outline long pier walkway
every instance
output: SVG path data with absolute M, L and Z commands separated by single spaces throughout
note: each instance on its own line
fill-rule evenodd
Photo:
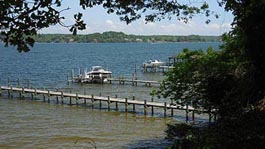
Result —
M 86 95 L 75 93 L 69 93 L 57 91 L 43 90 L 37 89 L 33 89 L 21 87 L 1 86 L 0 89 L 0 96 L 6 91 L 8 95 L 8 97 L 13 97 L 15 92 L 19 94 L 19 99 L 23 99 L 25 96 L 25 94 L 30 94 L 32 101 L 34 98 L 35 100 L 37 95 L 42 95 L 44 103 L 45 102 L 50 102 L 52 99 L 55 103 L 60 104 L 76 105 L 80 105 L 83 104 L 87 106 L 89 101 L 91 106 L 93 109 L 96 101 L 99 103 L 99 108 L 101 108 L 102 102 L 108 103 L 107 104 L 107 109 L 110 110 L 111 106 L 115 106 L 116 111 L 117 110 L 119 109 L 118 105 L 123 103 L 125 112 L 128 112 L 128 106 L 132 104 L 132 111 L 135 112 L 136 110 L 135 106 L 143 106 L 143 110 L 144 115 L 147 115 L 147 108 L 150 107 L 152 116 L 154 115 L 154 108 L 162 108 L 164 112 L 164 117 L 168 116 L 167 115 L 167 111 L 170 111 L 170 115 L 174 117 L 174 110 L 181 110 L 186 111 L 186 121 L 190 120 L 189 119 L 189 113 L 192 112 L 192 120 L 196 119 L 195 118 L 194 114 L 198 112 L 201 113 L 208 113 L 209 115 L 209 121 L 211 121 L 212 115 L 206 111 L 204 110 L 200 110 L 192 108 L 194 107 L 188 106 L 182 106 L 173 104 L 169 104 L 166 102 L 162 103 L 144 100 L 138 100 L 132 99 L 130 100 L 126 98 L 125 99 L 119 98 L 105 97 L 90 95 Z M 51 96 L 55 96 L 57 98 L 53 99 L 51 97 Z M 111 104 L 114 103 L 116 104 Z

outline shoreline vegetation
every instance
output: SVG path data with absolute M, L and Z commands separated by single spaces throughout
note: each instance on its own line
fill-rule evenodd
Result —
M 84 35 L 60 34 L 39 34 L 34 37 L 34 38 L 36 42 L 49 43 L 68 43 L 72 42 L 81 43 L 132 43 L 136 42 L 149 43 L 157 43 L 178 42 L 220 42 L 221 40 L 221 36 L 209 36 L 191 35 L 185 36 L 163 35 L 133 35 L 131 34 L 129 35 L 122 32 L 107 31 L 109 32 L 97 33 L 90 34 Z

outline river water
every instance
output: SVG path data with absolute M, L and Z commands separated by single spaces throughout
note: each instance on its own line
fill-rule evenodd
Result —
M 0 148 L 96 148 L 165 148 L 170 142 L 164 139 L 165 135 L 166 124 L 184 120 L 183 113 L 173 117 L 163 118 L 158 111 L 155 117 L 144 116 L 142 112 L 132 113 L 119 112 L 114 110 L 109 112 L 105 109 L 101 110 L 81 107 L 43 103 L 39 101 L 21 100 L 15 98 L 9 100 L 5 94 L 0 99 Z M 18 78 L 22 85 L 26 86 L 27 82 L 26 80 L 30 80 L 30 87 L 56 89 L 74 92 L 106 96 L 112 96 L 117 95 L 123 98 L 131 98 L 134 96 L 139 100 L 151 100 L 150 91 L 157 87 L 138 87 L 127 85 L 124 86 L 116 84 L 112 85 L 108 84 L 101 85 L 89 84 L 82 85 L 78 84 L 67 85 L 66 76 L 71 74 L 72 69 L 78 70 L 77 68 L 85 69 L 95 65 L 100 65 L 112 71 L 115 77 L 123 76 L 128 78 L 132 77 L 135 67 L 137 68 L 137 75 L 139 79 L 154 80 L 162 80 L 163 75 L 159 73 L 142 73 L 139 66 L 145 61 L 151 59 L 159 59 L 166 62 L 168 57 L 174 55 L 179 52 L 184 48 L 195 49 L 206 49 L 209 45 L 217 49 L 220 43 L 161 43 L 157 44 L 141 43 L 118 43 L 96 44 L 75 43 L 65 44 L 55 44 L 37 43 L 33 49 L 28 53 L 19 53 L 12 47 L 6 48 L 0 43 L 0 85 L 7 85 L 7 78 L 11 79 L 11 84 L 15 87 Z M 159 103 L 168 99 L 155 99 Z

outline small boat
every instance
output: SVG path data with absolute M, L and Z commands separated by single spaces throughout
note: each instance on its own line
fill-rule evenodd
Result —
M 143 67 L 146 68 L 158 67 L 164 65 L 165 63 L 159 60 L 150 60 L 148 61 L 143 63 Z
M 104 70 L 102 66 L 92 66 L 90 71 L 85 72 L 85 75 L 84 76 L 86 81 L 91 82 L 100 83 L 107 82 L 109 77 L 110 79 L 111 77 L 112 72 L 110 71 Z

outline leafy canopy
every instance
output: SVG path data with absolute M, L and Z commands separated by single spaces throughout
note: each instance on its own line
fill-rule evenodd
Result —
M 20 52 L 24 51 L 25 52 L 29 51 L 34 44 L 34 40 L 32 36 L 36 35 L 38 30 L 54 25 L 59 24 L 66 27 L 75 35 L 77 31 L 85 29 L 85 23 L 82 19 L 82 13 L 74 14 L 75 24 L 71 25 L 65 25 L 63 22 L 64 18 L 61 13 L 71 8 L 62 8 L 62 4 L 63 0 L 32 0 L 28 1 L 22 0 L 0 0 L 0 38 L 6 45 L 17 46 L 17 50 Z M 186 22 L 196 14 L 202 13 L 208 16 L 215 14 L 209 10 L 209 7 L 206 2 L 192 3 L 189 1 L 167 0 L 96 0 L 80 0 L 79 3 L 83 9 L 90 8 L 99 5 L 107 9 L 107 13 L 114 13 L 119 16 L 121 20 L 129 23 L 144 16 L 147 23 L 164 19 L 170 19 L 175 17 L 179 20 Z M 211 20 L 207 20 L 208 24 Z

